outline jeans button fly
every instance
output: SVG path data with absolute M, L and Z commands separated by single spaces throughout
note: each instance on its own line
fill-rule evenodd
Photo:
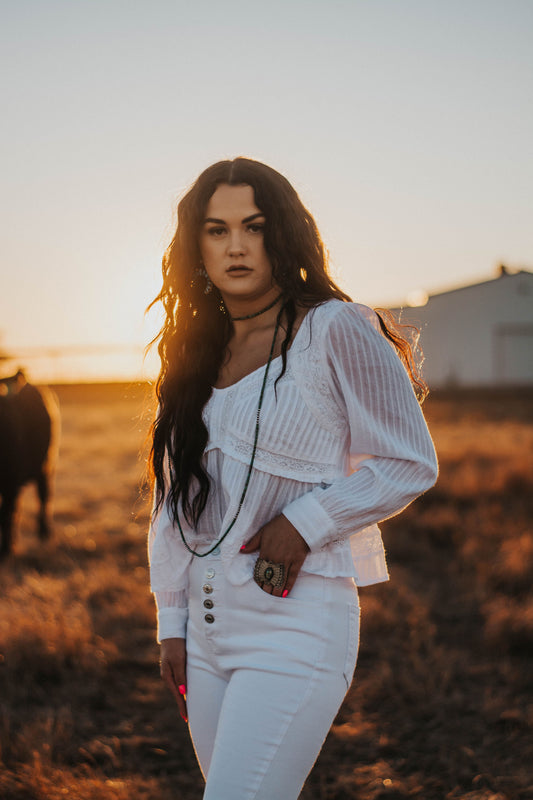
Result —
M 213 623 L 214 621 L 214 616 L 211 614 L 206 614 L 204 618 L 207 623 Z
M 204 593 L 209 594 L 211 594 L 213 590 L 212 586 L 209 584 L 204 584 L 203 589 Z
M 211 568 L 209 568 L 206 572 L 206 578 L 208 579 L 212 579 L 215 575 L 215 570 Z
M 210 599 L 205 599 L 203 603 L 204 607 L 208 609 L 212 609 L 214 605 L 213 601 Z

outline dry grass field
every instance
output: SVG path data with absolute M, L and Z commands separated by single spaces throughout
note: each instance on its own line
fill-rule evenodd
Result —
M 362 590 L 362 641 L 355 681 L 302 794 L 302 800 L 525 800 L 533 797 L 533 588 L 533 392 L 434 394 L 424 407 L 440 454 L 441 475 L 437 486 L 396 519 L 383 526 L 390 561 L 391 583 Z M 140 486 L 144 466 L 140 453 L 148 426 L 149 402 L 146 387 L 118 385 L 57 387 L 62 413 L 62 433 L 55 494 L 55 529 L 52 541 L 42 546 L 32 531 L 36 504 L 32 488 L 23 492 L 14 557 L 0 567 L 0 792 L 1 800 L 90 800 L 200 800 L 202 781 L 185 728 L 158 675 L 158 653 L 154 638 L 154 609 L 148 587 L 145 542 L 149 503 Z

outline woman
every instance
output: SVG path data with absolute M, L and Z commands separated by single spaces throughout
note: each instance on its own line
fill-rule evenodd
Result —
M 266 165 L 244 158 L 217 163 L 204 171 L 179 204 L 177 230 L 163 260 L 163 287 L 159 295 L 167 314 L 158 344 L 162 365 L 157 387 L 159 409 L 153 427 L 152 467 L 155 479 L 155 503 L 149 539 L 152 589 L 157 601 L 162 674 L 188 724 L 206 784 L 204 800 L 296 799 L 353 678 L 358 647 L 359 609 L 356 587 L 388 579 L 378 522 L 397 513 L 435 482 L 437 466 L 433 446 L 399 351 L 416 387 L 423 387 L 413 370 L 409 345 L 370 309 L 353 303 L 328 277 L 325 253 L 316 225 L 287 180 Z

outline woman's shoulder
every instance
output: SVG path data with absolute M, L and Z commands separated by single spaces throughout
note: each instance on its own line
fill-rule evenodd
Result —
M 369 307 L 360 303 L 348 302 L 333 298 L 322 303 L 311 309 L 310 324 L 325 332 L 332 328 L 336 329 L 361 327 L 365 328 L 370 324 L 377 332 L 381 331 L 379 319 L 375 311 Z
M 316 361 L 316 369 L 322 371 L 327 368 L 325 362 L 332 352 L 353 353 L 361 349 L 381 348 L 381 339 L 385 340 L 381 333 L 379 318 L 371 308 L 362 304 L 339 300 L 335 298 L 323 302 L 309 309 L 300 327 L 301 328 L 295 340 L 294 351 L 298 353 L 299 363 L 295 364 L 296 359 L 293 359 L 293 366 L 297 371 L 312 374 L 312 364 Z

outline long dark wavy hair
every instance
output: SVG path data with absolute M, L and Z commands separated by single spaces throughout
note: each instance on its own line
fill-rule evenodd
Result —
M 202 411 L 212 392 L 233 331 L 233 325 L 216 288 L 206 295 L 204 281 L 198 275 L 201 259 L 199 240 L 208 202 L 220 184 L 252 186 L 256 205 L 265 215 L 264 246 L 272 267 L 273 279 L 283 294 L 285 335 L 281 348 L 283 375 L 298 306 L 312 307 L 332 298 L 350 302 L 350 298 L 329 277 L 327 254 L 314 220 L 287 179 L 266 164 L 240 157 L 233 160 L 221 161 L 205 169 L 179 203 L 176 230 L 162 260 L 163 286 L 149 308 L 160 300 L 167 316 L 157 337 L 161 368 L 156 385 L 158 411 L 152 426 L 152 443 L 149 461 L 157 509 L 167 493 L 170 512 L 176 520 L 180 504 L 188 524 L 196 526 L 207 501 L 210 483 L 202 459 L 209 435 L 202 418 Z M 418 372 L 414 349 L 391 318 L 380 312 L 381 331 L 395 346 L 420 397 L 425 394 L 425 386 Z

